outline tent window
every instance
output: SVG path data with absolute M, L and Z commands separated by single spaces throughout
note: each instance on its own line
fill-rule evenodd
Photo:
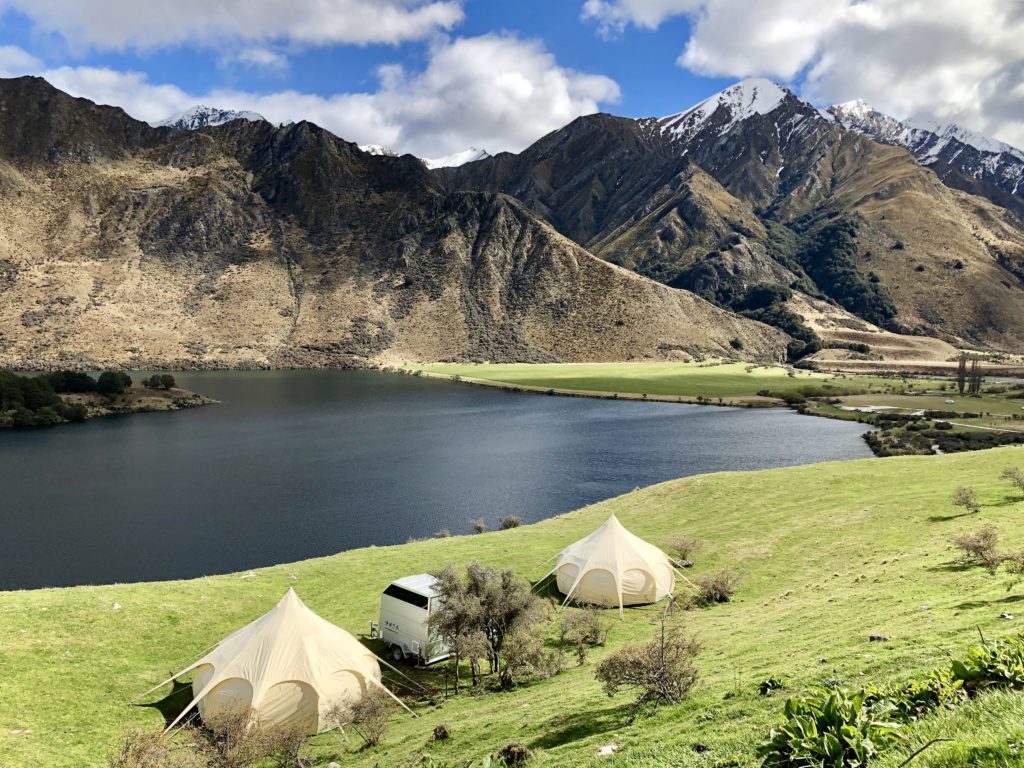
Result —
M 420 595 L 395 584 L 391 584 L 385 589 L 384 594 L 422 609 L 426 610 L 428 606 L 429 598 L 425 596 Z

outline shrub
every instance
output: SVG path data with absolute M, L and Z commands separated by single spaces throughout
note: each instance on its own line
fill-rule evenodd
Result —
M 517 742 L 510 742 L 500 749 L 497 756 L 500 763 L 508 768 L 514 768 L 525 765 L 530 759 L 532 755 L 529 749 L 521 743 Z
M 449 529 L 440 529 L 434 534 L 434 538 L 449 538 L 451 535 Z
M 666 547 L 670 552 L 674 552 L 680 561 L 691 561 L 694 554 L 699 551 L 703 543 L 702 541 L 692 536 L 685 534 L 679 534 L 668 540 Z
M 1009 481 L 1017 490 L 1024 491 L 1024 473 L 1018 467 L 1008 467 L 1000 474 L 1001 478 Z
M 434 727 L 432 734 L 433 741 L 441 741 L 449 739 L 451 736 L 451 728 L 445 723 L 440 723 Z
M 173 376 L 169 374 L 155 374 L 144 379 L 142 383 L 146 388 L 168 390 L 176 386 L 176 382 Z
M 247 768 L 269 762 L 282 768 L 298 768 L 303 765 L 300 754 L 307 738 L 302 728 L 294 725 L 267 726 L 261 723 L 250 709 L 236 709 L 205 719 L 206 729 L 197 728 L 191 730 L 192 739 L 191 746 L 193 753 L 202 757 L 206 761 L 201 764 L 213 768 Z
M 699 607 L 706 607 L 713 604 L 730 602 L 739 583 L 739 576 L 727 571 L 723 571 L 713 575 L 699 577 L 694 581 L 698 591 L 693 598 L 694 604 Z
M 954 545 L 963 552 L 962 558 L 965 563 L 975 565 L 981 565 L 994 573 L 1004 558 L 998 550 L 999 533 L 994 527 L 986 526 L 972 533 L 963 534 L 954 540 Z
M 124 736 L 116 754 L 108 758 L 107 764 L 109 768 L 188 768 L 205 766 L 207 762 L 190 750 L 172 750 L 170 743 L 161 733 L 132 730 Z
M 744 344 L 742 340 L 738 338 L 734 338 L 729 341 L 730 346 L 735 350 L 739 351 L 744 349 Z
M 980 508 L 975 491 L 971 487 L 965 486 L 959 486 L 954 491 L 952 497 L 952 502 L 955 506 L 963 508 L 972 513 L 978 513 Z
M 575 649 L 579 665 L 586 661 L 587 648 L 604 644 L 610 626 L 600 610 L 594 607 L 586 607 L 581 609 L 571 609 L 563 613 L 562 619 L 559 629 L 559 647 L 563 651 L 569 648 Z
M 482 534 L 487 530 L 487 526 L 485 521 L 482 517 L 471 521 L 471 525 L 474 533 L 477 534 Z
M 525 523 L 521 518 L 515 515 L 509 515 L 499 519 L 499 526 L 501 530 L 506 530 L 516 528 L 521 526 Z
M 677 704 L 684 700 L 697 681 L 699 676 L 693 661 L 700 649 L 696 640 L 686 635 L 678 625 L 669 625 L 663 620 L 659 636 L 646 644 L 628 645 L 606 656 L 597 667 L 595 674 L 607 694 L 613 696 L 623 689 L 637 691 L 637 707 L 647 702 Z
M 339 728 L 351 727 L 359 734 L 367 746 L 374 746 L 379 744 L 386 734 L 391 714 L 392 702 L 388 694 L 379 688 L 370 688 L 356 703 L 338 702 L 331 706 L 326 715 L 328 722 Z
M 899 723 L 886 719 L 893 707 L 881 701 L 874 706 L 867 706 L 863 692 L 852 696 L 842 690 L 823 690 L 805 697 L 788 699 L 784 711 L 786 722 L 771 731 L 767 739 L 757 749 L 756 754 L 763 759 L 762 768 L 778 768 L 793 766 L 820 766 L 824 768 L 842 768 L 867 765 L 878 756 L 879 750 L 905 740 Z
M 131 386 L 131 378 L 122 372 L 116 371 L 104 371 L 99 377 L 97 383 L 96 392 L 109 398 L 113 398 L 123 393 L 127 387 Z

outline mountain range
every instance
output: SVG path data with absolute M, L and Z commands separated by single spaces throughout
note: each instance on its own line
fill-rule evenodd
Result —
M 432 169 L 416 157 L 364 150 L 306 121 L 277 127 L 255 115 L 193 109 L 160 127 L 136 121 L 121 110 L 70 97 L 38 78 L 0 79 L 0 296 L 0 365 L 27 367 L 128 365 L 189 367 L 362 365 L 450 359 L 512 361 L 738 358 L 764 361 L 827 354 L 865 356 L 900 348 L 940 357 L 964 346 L 1003 350 L 1024 349 L 1024 236 L 1020 189 L 1009 184 L 1017 151 L 947 130 L 922 139 L 849 106 L 822 111 L 767 80 L 746 80 L 693 107 L 664 118 L 634 119 L 597 114 L 579 118 L 518 154 L 486 155 Z

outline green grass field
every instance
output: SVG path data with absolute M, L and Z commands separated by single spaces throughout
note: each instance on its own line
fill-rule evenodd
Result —
M 696 574 L 731 568 L 743 577 L 736 602 L 687 613 L 685 621 L 705 646 L 698 660 L 703 682 L 688 702 L 629 723 L 629 696 L 608 699 L 593 678 L 594 665 L 610 648 L 652 636 L 661 607 L 627 609 L 625 621 L 615 621 L 607 646 L 594 652 L 586 664 L 506 693 L 490 692 L 419 705 L 420 719 L 396 714 L 383 745 L 360 752 L 325 734 L 314 741 L 318 766 L 337 758 L 344 766 L 402 766 L 430 753 L 442 765 L 464 765 L 515 738 L 538 753 L 534 765 L 568 768 L 596 765 L 625 767 L 754 765 L 753 748 L 780 717 L 784 696 L 833 678 L 850 687 L 903 678 L 943 663 L 942 648 L 958 652 L 977 641 L 977 628 L 994 637 L 1023 630 L 1022 619 L 1000 620 L 1000 612 L 1022 612 L 1024 584 L 1008 588 L 1006 577 L 958 567 L 949 541 L 958 534 L 991 522 L 1003 532 L 1006 548 L 1024 548 L 1024 501 L 997 477 L 1007 465 L 1024 466 L 1024 449 L 1005 449 L 943 456 L 864 460 L 758 472 L 704 475 L 654 486 L 538 524 L 513 530 L 361 550 L 256 571 L 253 579 L 230 575 L 175 582 L 0 593 L 0 764 L 13 768 L 101 766 L 126 727 L 160 728 L 165 720 L 156 708 L 129 705 L 131 698 L 187 663 L 219 639 L 272 607 L 291 585 L 314 611 L 357 634 L 376 616 L 378 593 L 391 578 L 475 559 L 514 566 L 523 577 L 540 576 L 539 563 L 601 523 L 611 511 L 639 535 L 661 544 L 674 532 L 689 531 L 707 542 L 697 557 Z M 989 696 L 911 728 L 917 744 L 937 734 L 957 739 L 926 752 L 913 766 L 1016 765 L 1015 745 L 1024 744 L 1024 694 Z M 954 486 L 974 485 L 983 504 L 979 516 L 961 516 L 949 501 Z M 790 691 L 759 697 L 757 683 L 771 674 L 790 678 Z M 452 739 L 434 744 L 429 734 L 440 721 L 452 726 Z M 623 748 L 614 758 L 597 757 L 598 746 L 613 743 Z M 890 636 L 888 643 L 868 643 L 871 632 Z M 699 741 L 710 749 L 700 754 L 691 748 Z M 905 755 L 882 763 L 894 768 Z
M 837 376 L 779 366 L 759 366 L 741 363 L 643 363 L 552 364 L 438 364 L 410 367 L 410 369 L 448 376 L 457 376 L 508 385 L 583 391 L 630 393 L 691 398 L 702 397 L 714 399 L 753 397 L 762 389 L 781 393 L 792 393 L 804 387 L 813 386 L 840 389 L 902 388 L 901 380 L 841 375 Z

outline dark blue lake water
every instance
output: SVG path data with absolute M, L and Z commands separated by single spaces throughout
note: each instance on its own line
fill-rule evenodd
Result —
M 455 533 L 469 532 L 469 520 L 483 516 L 493 528 L 498 517 L 512 513 L 532 522 L 643 486 L 677 477 L 722 470 L 745 470 L 869 456 L 860 424 L 802 416 L 785 409 L 760 410 L 525 395 L 396 375 L 349 371 L 176 373 L 178 384 L 220 400 L 221 404 L 187 411 L 111 417 L 44 430 L 0 432 L 0 589 L 194 577 L 296 560 L 366 545 L 399 543 L 446 528 Z

